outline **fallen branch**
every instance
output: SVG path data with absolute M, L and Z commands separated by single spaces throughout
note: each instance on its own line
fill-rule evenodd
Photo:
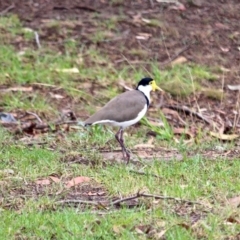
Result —
M 53 9 L 56 10 L 65 10 L 78 9 L 87 11 L 92 12 L 102 13 L 100 11 L 94 8 L 87 6 L 83 6 L 78 5 L 71 7 L 72 8 L 55 6 L 54 7 Z
M 92 201 L 80 200 L 70 199 L 57 201 L 56 204 L 81 204 L 98 206 L 103 208 L 108 209 L 112 207 L 120 204 L 120 203 L 136 199 L 142 197 L 158 199 L 165 200 L 172 200 L 177 202 L 181 202 L 194 205 L 203 205 L 202 203 L 194 201 L 186 200 L 178 198 L 167 196 L 158 195 L 152 194 L 140 193 L 138 192 L 137 194 L 132 196 L 119 199 L 116 200 L 108 203 L 108 205 L 105 201 L 103 202 Z
M 129 172 L 141 175 L 150 176 L 152 176 L 156 178 L 162 179 L 162 177 L 155 174 L 152 174 L 146 173 L 142 171 L 140 171 L 130 170 Z
M 124 198 L 118 199 L 110 203 L 110 205 L 115 206 L 113 205 L 118 205 L 123 202 L 136 199 L 141 197 L 142 196 L 138 193 L 134 196 Z
M 47 144 L 48 144 L 48 142 L 44 141 L 46 142 L 23 142 L 22 144 L 26 146 L 42 145 Z
M 40 117 L 36 114 L 32 112 L 26 111 L 27 114 L 32 115 L 37 119 L 39 123 L 42 123 L 43 122 Z
M 15 8 L 15 4 L 14 3 L 12 4 L 2 11 L 0 12 L 0 16 L 3 16 L 4 15 L 11 10 Z
M 175 56 L 169 57 L 171 58 L 167 61 L 162 63 L 161 66 L 165 66 L 169 64 L 173 61 L 181 54 L 186 51 L 190 48 L 191 44 L 190 44 L 186 46 L 174 55 Z
M 180 3 L 176 0 L 177 1 L 173 0 L 157 0 L 158 3 L 176 3 L 174 4 Z
M 92 205 L 99 206 L 97 205 L 102 205 L 101 203 L 93 201 L 79 200 L 72 199 L 68 199 L 66 200 L 61 200 L 54 203 L 59 204 L 79 204 Z
M 167 196 L 157 195 L 153 194 L 139 193 L 139 192 L 134 196 L 128 197 L 120 199 L 117 200 L 111 203 L 111 205 L 118 205 L 119 203 L 135 199 L 142 197 L 152 198 L 156 199 L 169 200 L 173 200 L 177 202 L 182 202 L 190 204 L 194 204 L 203 205 L 202 203 L 194 201 L 186 200 L 178 198 Z
M 200 119 L 209 124 L 210 125 L 214 126 L 216 127 L 214 122 L 205 117 L 200 113 L 193 111 L 187 107 L 185 106 L 178 106 L 166 105 L 163 107 L 168 108 L 174 110 L 180 111 L 186 113 L 186 114 L 195 116 Z
M 144 197 L 149 197 L 157 199 L 168 200 L 173 200 L 177 202 L 181 202 L 191 204 L 204 205 L 201 203 L 196 201 L 192 201 L 179 198 L 172 197 L 168 196 L 163 196 L 159 195 L 149 194 L 142 193 L 141 196 Z

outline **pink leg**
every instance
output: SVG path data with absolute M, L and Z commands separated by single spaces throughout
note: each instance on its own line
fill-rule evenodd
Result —
M 130 154 L 126 148 L 124 144 L 123 134 L 123 130 L 121 127 L 116 134 L 115 136 L 120 145 L 122 149 L 123 158 L 128 162 L 126 163 L 129 163 L 130 155 Z M 126 153 L 126 157 L 125 155 Z

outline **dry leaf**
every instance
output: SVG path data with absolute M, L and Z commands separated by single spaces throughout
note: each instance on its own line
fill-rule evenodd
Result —
M 220 22 L 216 22 L 218 23 L 215 23 L 215 26 L 220 29 L 225 29 L 225 30 L 229 29 L 229 26 L 221 23 Z
M 36 184 L 41 185 L 49 185 L 50 184 L 50 180 L 48 179 L 41 179 L 43 180 L 39 180 L 35 181 Z
M 59 178 L 52 176 L 49 177 L 53 182 L 58 183 L 61 181 Z
M 124 229 L 120 226 L 114 225 L 112 229 L 113 229 L 113 232 L 117 233 L 115 234 L 120 234 L 123 230 Z
M 235 216 L 230 216 L 227 220 L 227 222 L 240 224 L 240 218 L 234 217 Z
M 194 138 L 193 134 L 186 129 L 184 128 L 174 128 L 173 130 L 174 134 L 187 135 L 188 135 L 190 139 Z
M 68 69 L 54 69 L 58 72 L 69 73 L 79 73 L 79 72 L 78 68 L 70 68 Z
M 151 23 L 151 20 L 145 18 L 141 18 L 142 21 L 148 24 Z
M 184 11 L 186 10 L 186 7 L 181 3 L 176 1 L 175 3 L 174 1 L 175 5 L 176 6 L 170 6 L 169 9 L 177 10 Z
M 182 64 L 188 61 L 185 57 L 181 56 L 175 59 L 175 60 L 170 63 L 173 65 Z
M 4 186 L 8 184 L 8 182 L 6 181 L 1 181 L 0 179 L 0 186 Z
M 25 32 L 34 32 L 34 30 L 30 28 L 24 27 L 26 28 L 21 29 Z
M 154 235 L 155 239 L 160 239 L 164 236 L 168 229 L 165 229 L 161 231 L 162 232 L 157 233 Z
M 139 156 L 137 157 L 144 158 L 148 158 L 150 156 L 148 152 L 141 150 L 139 150 L 137 154 Z
M 138 149 L 141 148 L 139 149 L 146 148 L 150 148 L 154 149 L 156 147 L 154 145 L 150 144 L 138 144 L 134 146 L 134 149 Z
M 78 185 L 84 182 L 89 182 L 91 179 L 88 177 L 81 176 L 79 177 L 73 178 L 73 179 L 67 182 L 66 187 L 66 188 L 70 188 L 74 186 Z
M 223 51 L 221 52 L 229 52 L 229 48 L 221 47 L 219 48 Z
M 98 194 L 96 195 L 101 196 L 107 194 L 103 191 L 101 191 L 96 193 Z
M 137 34 L 136 39 L 141 40 L 148 40 L 152 35 L 153 34 L 145 33 L 138 33 L 138 36 Z
M 152 126 L 163 127 L 164 127 L 164 123 L 162 121 L 158 120 L 154 121 L 156 120 L 148 120 L 148 121 Z
M 221 65 L 220 70 L 223 72 L 230 72 L 231 70 L 226 68 L 222 66 Z
M 233 197 L 229 199 L 228 200 L 228 204 L 233 207 L 237 207 L 236 208 L 240 206 L 240 196 L 235 196 L 237 197 Z
M 240 91 L 240 85 L 227 85 L 229 89 L 235 91 L 236 90 Z
M 14 170 L 12 169 L 4 169 L 3 172 L 7 174 L 14 174 Z
M 150 137 L 147 143 L 147 144 L 151 144 L 152 146 L 152 142 L 153 143 L 155 139 L 152 137 Z
M 105 192 L 103 191 L 99 192 L 88 192 L 87 195 L 90 196 L 101 196 L 105 194 Z
M 221 140 L 225 140 L 229 141 L 239 138 L 239 135 L 235 134 L 223 134 L 210 131 L 210 136 L 212 136 L 217 138 Z
M 138 234 L 144 234 L 144 233 L 140 228 L 136 227 L 135 230 Z
M 192 4 L 197 7 L 202 7 L 203 3 L 203 0 L 192 0 Z
M 187 230 L 189 230 L 191 226 L 189 224 L 182 222 L 184 223 L 181 223 L 177 224 L 177 225 L 182 227 L 186 229 Z
M 133 23 L 141 23 L 141 15 L 139 12 L 138 14 L 133 16 Z
M 187 123 L 182 119 L 177 111 L 171 109 L 165 108 L 163 108 L 162 111 L 163 114 L 165 115 L 169 114 L 174 116 L 172 117 L 174 117 L 178 118 L 180 122 L 184 125 L 187 125 Z
M 62 99 L 65 97 L 63 96 L 58 94 L 54 94 L 50 92 L 51 99 L 52 98 L 58 99 Z

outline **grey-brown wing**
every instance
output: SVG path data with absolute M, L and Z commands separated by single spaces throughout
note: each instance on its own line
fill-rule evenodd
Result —
M 85 121 L 85 124 L 92 124 L 97 121 L 106 120 L 112 120 L 117 122 L 121 122 L 131 120 L 135 118 L 138 114 L 144 107 L 147 102 L 145 96 L 139 91 L 135 90 L 131 90 L 123 93 L 117 96 L 110 101 L 101 109 L 90 117 Z

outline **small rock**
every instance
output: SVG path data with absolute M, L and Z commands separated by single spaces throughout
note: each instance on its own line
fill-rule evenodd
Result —
M 192 0 L 191 4 L 196 7 L 202 7 L 203 5 L 203 0 Z
M 215 150 L 219 151 L 220 152 L 224 152 L 225 151 L 225 147 L 218 145 L 219 146 L 215 146 Z

